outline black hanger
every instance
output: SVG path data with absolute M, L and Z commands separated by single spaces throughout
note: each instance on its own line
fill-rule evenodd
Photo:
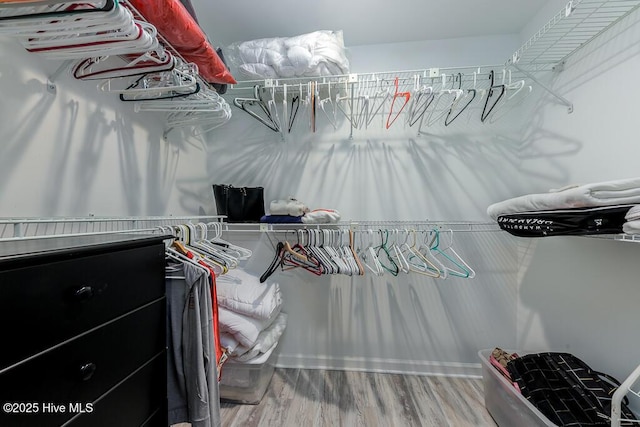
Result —
M 491 86 L 490 86 L 481 116 L 481 121 L 484 122 L 504 95 L 506 91 L 506 87 L 504 84 L 498 85 L 494 85 L 494 72 L 492 69 L 490 73 Z M 492 97 L 494 90 L 500 88 L 501 90 L 499 95 L 495 101 L 491 106 L 487 112 L 487 107 L 489 103 L 489 99 Z
M 265 105 L 260 96 L 259 86 L 257 84 L 254 88 L 254 98 L 235 98 L 233 102 L 235 106 L 246 112 L 248 114 L 270 129 L 276 132 L 280 132 L 280 130 L 274 121 L 268 109 Z M 259 107 L 267 118 L 261 116 L 256 112 L 247 108 L 256 105 Z
M 274 257 L 266 271 L 261 275 L 260 280 L 259 278 L 260 283 L 264 283 L 267 279 L 269 277 L 273 274 L 282 263 L 282 252 L 284 248 L 284 244 L 279 241 L 276 247 L 276 252 Z
M 464 105 L 454 117 L 450 119 L 454 106 L 452 105 L 445 119 L 445 126 L 449 125 L 472 103 L 476 96 L 477 92 L 475 88 L 471 89 L 467 89 L 468 93 L 473 93 L 473 95 L 469 101 Z M 459 83 L 459 89 L 461 89 L 462 75 L 460 72 L 457 76 Z
M 184 93 L 182 92 L 174 92 L 173 94 L 163 95 L 155 97 L 142 97 L 144 98 L 137 97 L 127 98 L 124 93 L 119 95 L 120 100 L 125 102 L 132 101 L 157 100 L 178 98 L 187 97 L 194 94 L 198 93 L 201 89 L 200 85 L 197 81 L 194 89 L 189 92 Z M 144 79 L 150 75 L 156 73 L 148 73 L 141 76 L 125 89 L 128 90 L 136 88 Z M 153 88 L 149 88 L 150 92 L 153 92 Z
M 296 118 L 300 104 L 300 95 L 297 95 L 292 98 L 291 104 L 291 108 L 293 111 L 293 114 L 289 117 L 288 132 L 290 133 Z M 295 110 L 292 109 L 295 103 Z

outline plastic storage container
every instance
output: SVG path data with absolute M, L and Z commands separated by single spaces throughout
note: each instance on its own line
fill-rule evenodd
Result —
M 492 349 L 480 350 L 478 354 L 481 360 L 483 381 L 484 386 L 485 406 L 497 424 L 501 427 L 557 426 L 552 422 L 516 390 L 512 384 L 499 373 L 497 369 L 492 366 L 489 361 L 489 357 L 492 353 Z M 515 352 L 519 354 L 526 354 L 519 352 Z
M 224 401 L 248 404 L 258 404 L 264 395 L 273 375 L 279 351 L 278 344 L 258 358 L 248 363 L 235 363 L 231 360 L 227 361 L 223 366 L 221 380 L 219 386 L 220 399 Z

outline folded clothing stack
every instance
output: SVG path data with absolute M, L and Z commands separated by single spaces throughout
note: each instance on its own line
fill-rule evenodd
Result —
M 623 229 L 624 233 L 631 234 L 640 234 L 640 205 L 636 205 L 629 210 L 625 216 L 626 221 L 623 225 Z
M 341 217 L 339 211 L 332 209 L 320 209 L 310 210 L 308 206 L 294 198 L 292 197 L 285 200 L 275 200 L 270 203 L 269 215 L 263 216 L 260 221 L 264 223 L 291 223 L 320 224 L 335 223 L 339 221 Z
M 281 311 L 282 301 L 279 285 L 271 282 L 265 283 L 260 283 L 259 278 L 243 270 L 237 269 L 227 274 L 237 279 L 237 283 L 232 283 L 222 279 L 217 282 L 217 293 L 221 344 L 227 351 L 231 360 L 239 362 L 250 362 L 276 346 L 286 326 L 287 315 Z
M 593 183 L 584 185 L 566 187 L 546 193 L 525 195 L 493 204 L 487 209 L 487 213 L 496 220 L 502 229 L 514 235 L 524 237 L 538 237 L 558 235 L 586 235 L 623 233 L 623 223 L 629 221 L 624 217 L 634 205 L 640 203 L 640 178 L 627 179 Z M 640 221 L 637 225 L 640 233 Z M 631 229 L 633 225 L 626 227 Z

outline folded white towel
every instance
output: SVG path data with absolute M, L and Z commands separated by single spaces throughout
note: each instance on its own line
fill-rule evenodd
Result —
M 269 211 L 271 215 L 280 215 L 301 216 L 310 211 L 309 207 L 303 203 L 292 197 L 285 200 L 275 200 L 270 203 L 270 207 Z
M 633 207 L 629 210 L 625 216 L 626 221 L 631 221 L 640 220 L 640 205 L 638 205 Z
M 280 289 L 278 284 L 273 282 L 260 283 L 259 278 L 241 269 L 235 269 L 224 275 L 237 279 L 239 283 L 234 283 L 221 280 L 218 280 L 216 287 L 218 305 L 238 313 L 260 320 L 273 320 L 279 311 L 282 304 L 282 299 Z
M 627 234 L 640 234 L 640 220 L 632 220 L 634 221 L 629 221 L 623 224 L 623 232 Z
M 559 191 L 546 193 L 525 195 L 493 204 L 487 208 L 488 215 L 495 220 L 500 215 L 513 213 L 548 210 L 617 205 L 640 203 L 640 177 L 634 178 L 600 182 L 576 186 L 570 186 Z
M 232 354 L 233 360 L 241 362 L 248 362 L 264 353 L 265 353 L 277 343 L 286 328 L 287 320 L 287 314 L 281 312 L 277 317 L 272 325 L 260 333 L 254 346 L 250 348 L 248 348 L 241 346 L 237 346 Z
M 301 219 L 303 223 L 312 224 L 316 224 L 335 223 L 340 221 L 341 217 L 340 213 L 336 210 L 330 209 L 317 209 L 312 211 L 305 214 Z

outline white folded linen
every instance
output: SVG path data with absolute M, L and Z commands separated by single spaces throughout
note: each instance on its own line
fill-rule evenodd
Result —
M 574 208 L 629 204 L 640 203 L 640 177 L 634 178 L 608 181 L 568 187 L 553 192 L 536 194 L 530 194 L 510 199 L 490 205 L 487 210 L 488 215 L 495 220 L 501 215 L 513 213 Z
M 337 210 L 329 209 L 317 209 L 310 212 L 304 214 L 301 219 L 303 223 L 310 224 L 314 224 L 337 223 L 341 219 L 341 215 Z
M 259 278 L 241 269 L 234 269 L 224 276 L 231 276 L 239 281 L 239 283 L 232 283 L 222 280 L 218 280 L 216 286 L 218 305 L 233 311 L 259 320 L 273 320 L 279 311 L 282 304 L 282 299 L 279 284 L 272 282 L 260 283 Z
M 624 223 L 623 226 L 623 232 L 627 234 L 640 234 L 640 220 L 632 220 L 634 221 L 629 221 Z
M 310 211 L 309 207 L 302 202 L 292 197 L 285 200 L 277 200 L 271 201 L 269 211 L 270 215 L 280 215 L 301 216 Z
M 252 348 L 255 344 L 260 332 L 269 327 L 275 318 L 270 320 L 258 320 L 232 311 L 219 306 L 218 309 L 218 316 L 220 333 L 230 333 L 243 347 Z
M 640 205 L 636 205 L 629 210 L 625 216 L 626 221 L 631 221 L 640 220 Z
M 239 345 L 239 343 L 232 334 L 225 332 L 221 332 L 220 335 L 220 343 L 222 347 L 226 349 L 229 354 L 233 354 L 233 353 Z
M 285 329 L 286 329 L 287 319 L 287 314 L 282 312 L 281 312 L 270 326 L 259 334 L 255 344 L 250 349 L 241 345 L 236 347 L 231 355 L 234 361 L 243 362 L 249 362 L 267 351 L 277 344 Z

